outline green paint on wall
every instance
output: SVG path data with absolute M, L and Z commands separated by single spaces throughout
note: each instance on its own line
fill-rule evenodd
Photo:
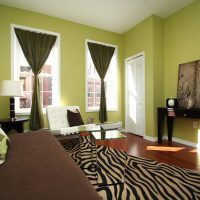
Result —
M 146 130 L 145 134 L 148 136 L 153 136 L 154 138 L 157 134 L 156 123 L 156 109 L 162 100 L 164 95 L 163 90 L 163 68 L 164 68 L 163 63 L 163 20 L 155 16 L 151 16 L 145 20 L 141 23 L 134 27 L 125 34 L 124 39 L 125 54 L 125 58 L 135 55 L 143 51 L 145 52 L 145 114 Z
M 127 32 L 124 36 L 124 52 L 125 58 L 132 56 L 141 52 L 145 51 L 145 95 L 146 104 L 145 102 L 146 122 L 146 135 L 155 137 L 157 134 L 157 114 L 156 110 L 158 106 L 165 106 L 165 99 L 168 97 L 176 97 L 178 73 L 178 64 L 200 59 L 200 17 L 200 1 L 196 1 L 178 12 L 164 20 L 154 16 L 148 18 Z M 187 119 L 187 123 L 181 119 L 176 119 L 175 122 L 173 136 L 180 139 L 197 143 L 198 139 L 197 129 L 192 129 L 192 119 Z
M 94 117 L 96 122 L 98 122 L 98 112 L 86 113 L 85 110 L 85 39 L 89 39 L 112 44 L 118 46 L 118 75 L 119 73 L 118 81 L 119 87 L 118 96 L 119 108 L 118 112 L 108 112 L 108 120 L 113 121 L 122 120 L 123 115 L 121 98 L 122 94 L 121 81 L 122 81 L 121 77 L 123 56 L 123 50 L 122 35 L 102 30 L 56 18 L 27 11 L 10 7 L 0 5 L 0 44 L 0 64 L 1 73 L 0 74 L 0 80 L 11 78 L 11 54 L 10 34 L 11 24 L 15 24 L 51 31 L 60 33 L 61 38 L 60 82 L 61 105 L 79 105 L 84 121 L 86 122 L 88 117 L 90 116 Z M 8 105 L 8 98 L 0 97 L 0 117 L 8 117 L 9 108 Z
M 131 29 L 124 36 L 124 47 L 125 54 L 124 52 L 125 58 L 127 58 L 133 56 L 144 51 L 145 53 L 145 105 L 146 125 L 146 135 L 148 135 L 153 136 L 154 132 L 152 124 L 153 124 L 153 40 L 152 42 L 153 35 L 153 31 L 152 27 L 153 19 L 154 18 L 150 17 L 144 21 Z
M 165 21 L 165 28 L 164 26 L 165 32 L 164 31 L 165 39 L 165 46 L 164 50 L 165 54 L 165 67 L 164 78 L 165 76 L 164 89 L 165 93 L 164 94 L 165 98 L 170 97 L 177 97 L 178 68 L 179 64 L 196 60 L 200 58 L 200 1 L 196 1 L 180 11 L 169 17 Z M 186 140 L 197 143 L 197 129 L 193 129 L 192 124 L 192 119 L 183 120 L 179 119 L 175 119 L 175 124 L 174 137 L 184 140 Z
M 119 112 L 109 112 L 108 117 L 109 121 L 124 120 L 125 101 L 124 96 L 124 71 L 124 59 L 137 54 L 141 52 L 145 52 L 145 90 L 146 136 L 157 137 L 157 114 L 156 110 L 158 106 L 165 106 L 165 99 L 172 96 L 176 97 L 178 72 L 178 64 L 200 59 L 200 0 L 193 3 L 176 13 L 166 19 L 162 19 L 155 16 L 151 16 L 122 35 L 102 30 L 56 18 L 14 8 L 0 5 L 0 53 L 0 67 L 1 71 L 0 76 L 0 80 L 6 79 L 10 79 L 11 75 L 10 66 L 11 66 L 10 45 L 10 25 L 15 24 L 47 30 L 60 33 L 61 37 L 61 64 L 60 69 L 61 101 L 62 105 L 79 105 L 85 122 L 87 117 L 91 116 L 95 118 L 96 122 L 98 121 L 98 113 L 85 113 L 85 39 L 95 40 L 116 45 L 118 46 L 118 61 L 119 67 L 118 71 L 119 75 L 118 79 L 119 89 L 118 95 L 119 105 Z M 197 129 L 192 129 L 192 120 L 187 119 L 176 119 L 174 126 L 174 137 L 184 140 L 194 142 L 198 142 Z M 0 97 L 0 117 L 4 117 L 8 116 L 9 102 L 7 97 Z
M 153 118 L 154 136 L 157 136 L 157 107 L 161 106 L 165 106 L 164 102 L 164 20 L 158 17 L 154 16 L 153 17 L 153 111 L 154 115 Z

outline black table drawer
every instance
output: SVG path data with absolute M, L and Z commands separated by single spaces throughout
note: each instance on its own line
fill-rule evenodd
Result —
M 179 108 L 175 109 L 176 118 L 177 117 L 182 117 L 191 118 L 195 118 L 199 119 L 200 117 L 200 110 L 198 109 L 184 109 Z

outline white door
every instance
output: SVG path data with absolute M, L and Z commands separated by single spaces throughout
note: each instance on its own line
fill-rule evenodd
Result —
M 141 54 L 136 56 L 126 59 L 126 66 L 125 81 L 126 79 L 125 86 L 125 128 L 127 132 L 133 133 L 139 135 L 144 136 L 145 130 L 145 101 L 144 94 L 145 90 L 144 77 L 144 54 Z

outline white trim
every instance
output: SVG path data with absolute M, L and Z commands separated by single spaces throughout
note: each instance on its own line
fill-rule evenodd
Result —
M 137 136 L 143 137 L 143 139 L 153 142 L 157 142 L 158 140 L 158 138 L 156 137 L 146 136 L 148 135 L 141 136 L 133 133 L 129 133 Z M 127 132 L 126 129 L 123 129 L 123 132 Z
M 59 35 L 57 35 L 57 39 L 55 44 L 57 43 L 56 47 L 57 46 L 58 47 L 57 51 L 58 49 L 57 55 L 58 53 L 58 58 L 57 62 L 56 66 L 57 64 L 57 95 L 56 100 L 54 105 L 60 105 L 60 81 L 61 83 L 60 78 L 60 56 L 61 50 L 60 46 L 61 48 L 60 44 L 61 46 L 60 41 L 60 33 L 56 33 Z M 46 108 L 45 110 L 45 115 L 46 113 Z M 53 88 L 52 89 L 53 91 Z
M 11 53 L 11 59 L 10 57 L 11 61 L 11 80 L 14 80 L 14 44 L 13 46 L 14 42 L 14 36 L 13 38 L 14 34 L 14 26 L 15 25 L 11 24 L 11 30 L 10 34 L 12 35 L 10 35 L 11 41 L 10 45 Z
M 125 61 L 125 62 L 129 62 L 128 61 L 141 56 L 145 56 L 145 51 L 143 51 L 139 53 L 132 56 L 126 58 Z
M 167 135 L 163 135 L 165 136 L 162 136 L 162 140 L 168 140 L 168 136 Z
M 87 59 L 88 61 L 87 56 L 87 52 L 88 48 L 87 43 L 89 42 L 103 45 L 111 47 L 114 47 L 115 48 L 115 52 L 114 53 L 116 56 L 116 76 L 117 74 L 116 81 L 117 88 L 116 93 L 116 102 L 117 106 L 116 104 L 116 109 L 107 109 L 108 112 L 117 112 L 119 108 L 118 92 L 119 88 L 118 79 L 119 75 L 118 72 L 119 74 L 118 67 L 119 67 L 118 64 L 118 46 L 116 45 L 106 43 L 93 40 L 87 39 L 85 39 L 85 78 L 86 76 L 85 83 L 85 89 L 86 87 L 85 94 L 85 108 L 86 112 L 99 112 L 99 109 L 89 110 L 88 109 L 87 102 L 88 104 L 88 100 L 87 93 L 88 95 L 87 80 L 87 68 L 88 64 Z
M 173 137 L 172 136 L 172 141 L 175 142 L 189 146 L 194 147 L 198 148 L 197 147 L 199 146 L 197 145 L 199 144 L 188 141 Z M 162 137 L 164 140 L 168 140 L 168 135 L 167 137 L 166 135 Z
M 41 31 L 41 33 L 45 33 L 58 36 L 59 37 L 60 37 L 60 33 L 50 31 L 42 29 L 35 28 L 21 25 L 13 24 L 11 24 L 11 28 L 15 29 L 14 28 L 14 27 L 17 28 L 25 29 L 28 30 L 40 33 Z
M 87 83 L 87 68 L 88 64 L 87 53 L 87 40 L 85 40 L 85 108 L 86 112 L 89 112 L 87 108 L 87 96 L 88 92 Z
M 144 77 L 143 79 L 144 83 L 143 81 L 144 87 L 144 126 L 145 124 L 144 131 L 144 135 L 140 135 L 144 137 L 146 136 L 145 132 L 146 134 L 146 111 L 145 106 L 146 102 L 145 95 L 145 88 L 146 90 L 145 83 L 145 51 L 143 51 L 139 53 L 125 59 L 125 75 L 124 73 L 125 79 L 124 78 L 125 82 L 125 92 L 124 90 L 125 94 L 124 93 L 125 100 L 124 98 L 125 104 L 125 128 L 126 126 L 126 122 L 127 110 L 126 106 L 127 92 L 126 93 L 127 89 L 127 84 L 126 77 L 127 71 L 128 61 L 138 57 L 143 56 L 143 77 Z
M 157 137 L 153 137 L 145 135 L 146 136 L 143 136 L 144 139 L 152 142 L 157 142 L 158 140 L 158 138 Z
M 172 136 L 172 141 L 175 142 L 189 146 L 193 147 L 198 148 L 198 144 L 196 143 L 195 143 L 188 141 L 173 137 Z M 158 141 L 158 137 L 144 136 L 143 138 L 146 140 L 153 142 L 157 142 Z M 162 140 L 168 140 L 168 136 L 166 135 L 165 134 L 162 138 Z
M 15 33 L 14 32 L 14 28 L 19 28 L 36 32 L 39 32 L 53 35 L 57 36 L 56 43 L 55 43 L 58 48 L 57 50 L 58 58 L 57 63 L 56 61 L 57 69 L 57 78 L 56 76 L 57 82 L 57 89 L 56 100 L 54 105 L 56 105 L 60 104 L 60 52 L 61 54 L 60 45 L 60 33 L 49 31 L 41 29 L 24 26 L 15 24 L 11 24 L 11 59 L 11 79 L 13 80 L 15 79 L 14 68 L 14 45 L 13 47 L 14 41 L 14 37 Z M 22 111 L 16 110 L 16 114 L 21 115 L 25 115 L 30 114 L 30 109 L 25 109 Z M 46 110 L 47 109 L 43 108 L 43 114 L 46 114 Z M 53 87 L 52 90 L 53 92 Z
M 89 39 L 85 39 L 87 45 L 87 42 L 89 42 L 103 45 L 116 48 L 119 46 L 107 43 L 97 41 Z

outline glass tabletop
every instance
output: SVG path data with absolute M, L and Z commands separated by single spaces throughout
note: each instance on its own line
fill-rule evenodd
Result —
M 91 131 L 92 135 L 94 136 L 96 140 L 103 140 L 118 139 L 123 139 L 127 137 L 118 130 L 108 130 L 104 131 L 106 130 L 102 130 L 100 131 Z
M 78 131 L 76 132 L 82 132 L 87 131 L 92 132 L 90 131 L 95 132 L 102 131 L 103 130 L 100 125 L 92 124 L 88 124 L 86 125 L 82 125 L 78 127 Z

